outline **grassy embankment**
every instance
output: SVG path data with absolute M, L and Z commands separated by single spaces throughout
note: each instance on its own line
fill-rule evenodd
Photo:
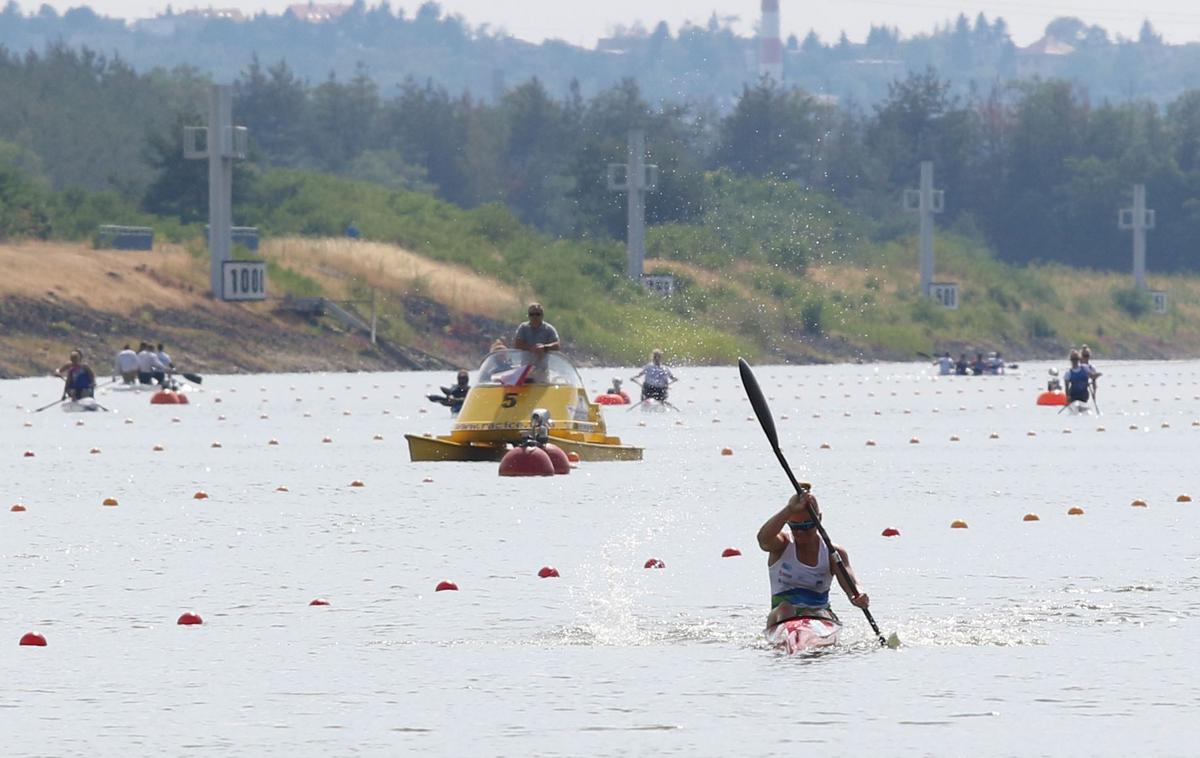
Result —
M 423 195 L 297 172 L 273 172 L 264 176 L 238 213 L 264 230 L 272 297 L 289 293 L 364 301 L 375 288 L 385 337 L 470 365 L 494 335 L 505 335 L 522 316 L 524 301 L 540 298 L 575 354 L 606 363 L 637 364 L 654 345 L 666 348 L 672 361 L 731 362 L 739 354 L 762 362 L 913 358 L 916 352 L 1001 350 L 1011 358 L 1058 355 L 1069 345 L 1087 341 L 1105 357 L 1179 357 L 1200 355 L 1200 282 L 1194 277 L 1151 278 L 1151 285 L 1169 291 L 1172 305 L 1165 316 L 1143 311 L 1148 304 L 1127 289 L 1128 277 L 1052 266 L 1016 268 L 994 261 L 980 243 L 945 233 L 938 237 L 938 279 L 959 282 L 962 308 L 943 312 L 917 296 L 916 247 L 911 237 L 876 241 L 880 231 L 821 195 L 782 185 L 716 176 L 711 179 L 712 203 L 701 224 L 655 227 L 649 233 L 647 271 L 675 273 L 679 292 L 668 301 L 643 292 L 623 278 L 623 249 L 611 241 L 554 241 L 520 225 L 501 207 L 461 210 Z M 1 265 L 16 274 L 0 284 L 0 371 L 29 374 L 55 364 L 66 346 L 81 342 L 102 354 L 129 339 L 160 338 L 186 351 L 206 370 L 297 370 L 321 368 L 384 368 L 389 363 L 359 337 L 274 312 L 272 304 L 221 304 L 204 297 L 208 266 L 198 239 L 163 245 L 153 254 L 86 250 L 86 246 L 30 245 L 0 248 Z M 353 221 L 373 243 L 336 238 Z

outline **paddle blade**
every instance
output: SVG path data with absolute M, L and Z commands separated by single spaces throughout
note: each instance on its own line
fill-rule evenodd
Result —
M 741 376 L 745 390 L 760 423 L 772 446 L 778 451 L 779 445 L 777 431 L 764 395 L 748 363 L 740 357 L 738 363 Z
M 181 372 L 184 377 L 190 382 L 196 384 L 201 384 L 203 380 L 202 376 L 192 373 L 185 372 Z

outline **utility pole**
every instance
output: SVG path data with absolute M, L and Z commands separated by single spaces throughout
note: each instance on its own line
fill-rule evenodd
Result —
M 905 210 L 918 211 L 920 222 L 920 293 L 928 298 L 932 292 L 934 269 L 934 259 L 933 236 L 934 231 L 933 214 L 942 212 L 944 208 L 944 191 L 933 189 L 933 162 L 923 160 L 920 165 L 920 190 L 905 190 L 904 197 Z
M 1143 291 L 1148 290 L 1145 276 L 1146 264 L 1146 231 L 1155 228 L 1155 211 L 1146 208 L 1146 189 L 1144 184 L 1135 184 L 1133 190 L 1133 207 L 1119 210 L 1119 228 L 1133 230 L 1133 272 L 1136 289 Z
M 223 298 L 234 293 L 227 293 L 224 284 L 224 264 L 232 259 L 232 195 L 233 161 L 245 158 L 248 134 L 245 127 L 234 127 L 232 115 L 232 87 L 228 85 L 212 85 L 209 97 L 208 127 L 184 127 L 184 157 L 188 159 L 207 159 L 209 164 L 209 220 L 208 243 L 211 259 L 211 286 L 214 297 Z M 199 138 L 204 134 L 204 148 L 199 148 Z
M 630 130 L 628 136 L 627 159 L 626 164 L 608 164 L 608 186 L 610 190 L 627 192 L 627 276 L 637 282 L 641 282 L 644 271 L 645 247 L 645 192 L 656 190 L 659 166 L 645 163 L 645 138 L 643 130 Z

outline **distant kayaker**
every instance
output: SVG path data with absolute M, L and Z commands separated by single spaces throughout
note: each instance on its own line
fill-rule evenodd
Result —
M 834 575 L 854 606 L 868 608 L 869 598 L 858 583 L 851 569 L 847 550 L 835 545 L 846 573 L 860 592 L 853 596 L 847 577 L 835 572 L 835 565 L 810 513 L 809 505 L 819 520 L 821 513 L 815 497 L 810 493 L 792 495 L 785 507 L 766 521 L 758 532 L 757 538 L 760 548 L 768 554 L 768 571 L 770 580 L 772 608 L 767 618 L 767 628 L 792 618 L 803 616 L 812 616 L 837 619 L 830 608 L 829 591 Z
M 94 396 L 95 384 L 95 376 L 93 371 L 87 364 L 82 362 L 82 351 L 74 350 L 69 355 L 69 361 L 57 370 L 56 374 L 64 379 L 64 397 L 68 397 L 73 400 Z
M 174 372 L 174 364 L 169 354 L 165 351 L 163 343 L 158 343 L 156 347 L 156 352 L 158 360 L 165 370 L 169 372 Z
M 949 352 L 944 352 L 943 355 L 937 358 L 933 361 L 933 365 L 938 366 L 939 374 L 944 376 L 952 374 L 954 370 L 955 364 Z
M 971 365 L 971 371 L 973 375 L 983 375 L 986 370 L 986 364 L 982 353 L 977 353 L 975 361 Z
M 452 413 L 457 414 L 461 409 L 469 389 L 469 373 L 465 370 L 459 370 L 456 377 L 456 384 L 452 387 L 441 387 L 443 395 L 431 394 L 427 396 L 429 400 L 449 407 Z
M 130 345 L 126 344 L 120 352 L 115 356 L 114 367 L 116 372 L 121 378 L 124 384 L 130 385 L 134 383 L 137 379 L 139 371 L 139 362 L 137 353 L 133 351 Z
M 651 355 L 651 362 L 647 364 L 636 374 L 630 380 L 636 382 L 639 377 L 644 377 L 641 387 L 641 400 L 655 399 L 666 403 L 669 384 L 674 383 L 677 379 L 667 366 L 662 365 L 663 350 L 654 348 Z
M 613 377 L 611 387 L 607 390 L 605 394 L 614 395 L 618 395 L 623 399 L 625 403 L 629 403 L 630 399 L 627 393 L 622 388 L 622 379 L 618 377 Z
M 544 320 L 544 309 L 541 303 L 532 302 L 527 309 L 528 320 L 519 325 L 514 336 L 514 349 L 530 351 L 534 358 L 534 368 L 528 380 L 538 382 L 548 382 L 548 365 L 546 352 L 560 350 L 560 340 L 556 329 L 549 323 Z
M 969 371 L 969 364 L 966 353 L 960 354 L 960 358 L 955 365 L 955 374 L 963 376 L 968 375 Z
M 158 354 L 149 343 L 141 341 L 137 355 L 139 363 L 138 379 L 141 384 L 148 385 L 155 381 L 162 385 L 165 380 L 165 368 L 158 359 Z
M 1094 393 L 1096 381 L 1102 375 L 1090 362 L 1092 354 L 1088 345 L 1083 344 L 1080 350 L 1080 363 L 1089 373 L 1091 387 Z
M 1069 402 L 1077 402 L 1088 403 L 1090 398 L 1089 387 L 1091 376 L 1087 368 L 1082 366 L 1080 353 L 1073 349 L 1068 356 L 1072 366 L 1067 372 L 1065 378 L 1065 387 Z

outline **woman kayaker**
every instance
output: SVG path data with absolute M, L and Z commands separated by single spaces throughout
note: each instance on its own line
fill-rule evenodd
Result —
M 835 571 L 835 565 L 812 517 L 814 512 L 820 519 L 821 513 L 816 499 L 810 492 L 791 496 L 786 506 L 767 520 L 759 530 L 757 537 L 760 548 L 768 554 L 768 571 L 770 580 L 772 609 L 767 618 L 767 628 L 792 618 L 806 616 L 837 619 L 829 605 L 829 591 L 834 575 L 854 606 L 868 608 L 870 597 L 859 586 L 851 568 L 847 551 L 839 546 L 834 546 L 841 557 L 844 570 L 859 588 L 858 595 L 853 595 L 847 577 Z

